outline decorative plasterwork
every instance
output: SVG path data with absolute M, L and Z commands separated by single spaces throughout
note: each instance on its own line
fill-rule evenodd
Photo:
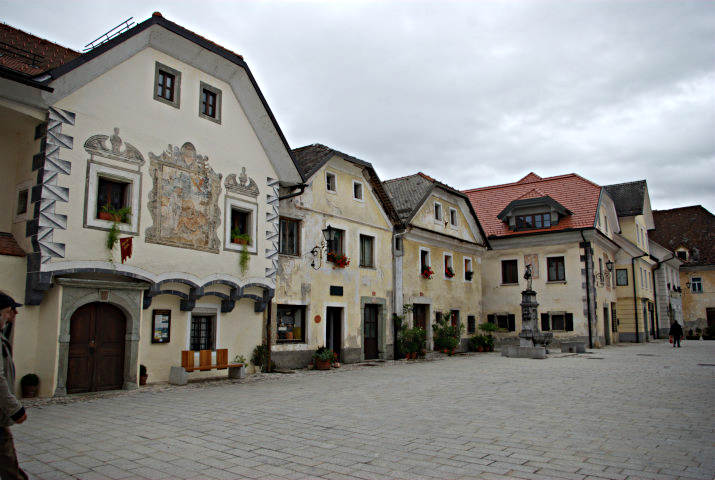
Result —
M 89 137 L 84 144 L 85 149 L 93 159 L 95 155 L 107 158 L 141 166 L 146 162 L 139 150 L 129 143 L 123 141 L 119 135 L 119 128 L 114 127 L 114 132 L 111 136 L 99 134 Z M 108 140 L 109 146 L 106 145 Z
M 251 178 L 247 176 L 245 167 L 243 167 L 237 182 L 236 174 L 229 174 L 226 178 L 225 183 L 226 191 L 237 194 L 250 196 L 256 198 L 259 193 L 259 189 L 255 181 Z
M 220 222 L 220 212 L 218 201 L 221 191 L 221 174 L 216 173 L 208 164 L 208 157 L 197 154 L 195 147 L 189 142 L 185 142 L 181 148 L 170 145 L 160 156 L 150 152 L 150 174 L 152 178 L 152 189 L 149 194 L 148 206 L 154 224 L 146 230 L 146 242 L 219 253 L 220 241 L 217 232 Z
M 267 196 L 266 229 L 266 259 L 271 263 L 266 268 L 266 275 L 275 285 L 275 279 L 278 265 L 279 235 L 279 180 L 268 177 L 267 184 L 269 192 Z

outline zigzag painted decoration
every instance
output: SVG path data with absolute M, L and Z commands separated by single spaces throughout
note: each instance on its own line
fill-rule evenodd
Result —
M 270 267 L 266 267 L 266 277 L 271 279 L 274 283 L 278 265 L 279 233 L 279 181 L 268 177 L 267 180 L 267 185 L 270 193 L 267 194 L 266 230 L 266 239 L 267 247 L 265 251 L 266 255 L 266 259 L 270 261 Z
M 61 148 L 73 149 L 73 137 L 62 133 L 63 124 L 74 125 L 76 114 L 67 111 L 50 107 L 48 111 L 47 127 L 42 142 L 42 151 L 33 160 L 33 169 L 39 172 L 37 183 L 33 188 L 32 201 L 35 205 L 35 218 L 28 221 L 28 230 L 32 232 L 32 241 L 34 249 L 34 254 L 39 254 L 41 263 L 46 265 L 53 257 L 65 258 L 65 244 L 54 242 L 53 233 L 55 229 L 65 230 L 67 226 L 67 215 L 55 213 L 55 206 L 57 202 L 69 202 L 69 188 L 57 185 L 59 174 L 69 175 L 71 171 L 71 165 L 69 161 L 59 158 Z

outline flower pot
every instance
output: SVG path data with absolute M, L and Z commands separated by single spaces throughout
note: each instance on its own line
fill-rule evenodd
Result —
M 36 385 L 23 385 L 22 388 L 22 397 L 25 398 L 33 398 L 37 396 L 38 386 Z
M 148 379 L 148 375 L 142 375 L 144 376 L 140 376 L 140 380 L 139 385 L 142 386 L 146 385 L 147 379 Z
M 246 245 L 249 243 L 244 239 L 232 238 L 231 241 L 233 243 L 241 245 Z
M 329 360 L 324 360 L 326 361 L 316 359 L 315 362 L 315 369 L 318 370 L 329 370 L 331 367 L 331 361 Z

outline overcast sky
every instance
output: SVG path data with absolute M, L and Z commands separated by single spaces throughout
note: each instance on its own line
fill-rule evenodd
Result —
M 142 22 L 158 9 L 167 18 L 244 56 L 292 148 L 318 142 L 371 162 L 383 180 L 422 171 L 459 189 L 516 181 L 531 170 L 544 177 L 574 172 L 602 185 L 646 178 L 654 210 L 700 203 L 715 213 L 715 1 L 561 1 L 441 2 L 336 1 L 293 2 L 283 1 L 161 1 L 85 2 L 27 1 L 17 2 L 0 1 L 2 21 L 76 50 L 127 18 Z

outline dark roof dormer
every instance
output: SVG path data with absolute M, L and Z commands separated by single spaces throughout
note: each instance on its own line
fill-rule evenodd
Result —
M 549 196 L 544 194 L 535 188 L 518 199 L 512 201 L 498 214 L 497 218 L 503 222 L 508 223 L 510 230 L 514 231 L 542 229 L 548 229 L 558 224 L 561 218 L 572 215 L 571 211 Z

